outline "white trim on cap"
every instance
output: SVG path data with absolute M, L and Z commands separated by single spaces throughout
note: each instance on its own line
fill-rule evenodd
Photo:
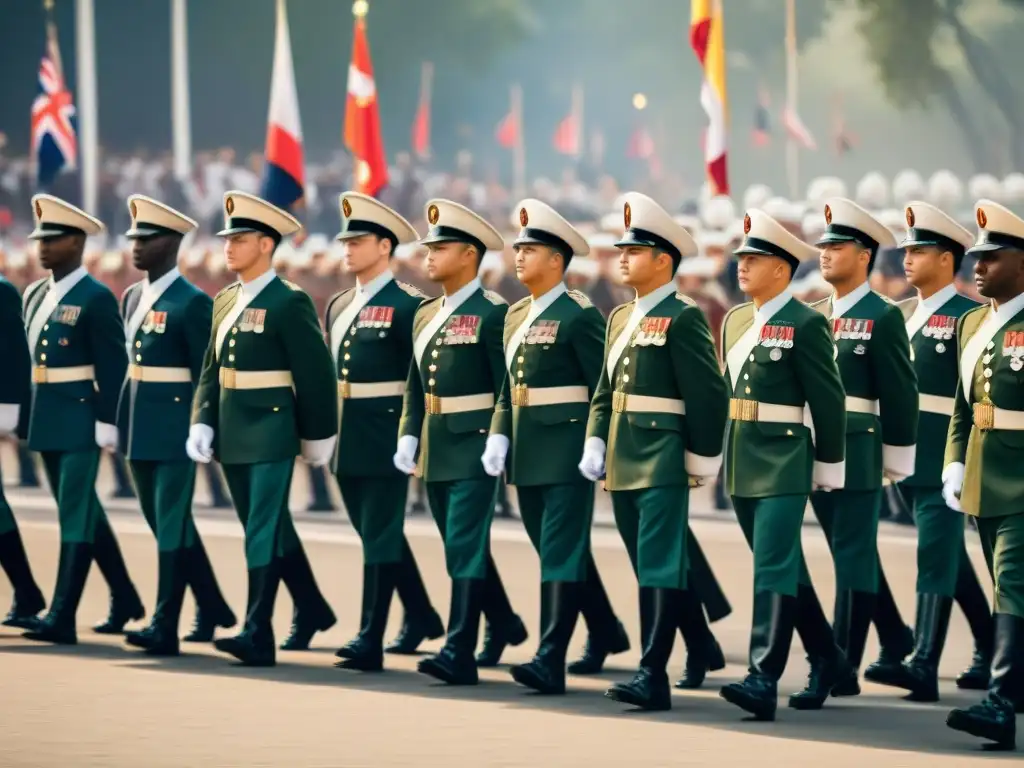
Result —
M 418 232 L 407 220 L 396 211 L 381 202 L 375 198 L 353 190 L 347 190 L 338 196 L 338 207 L 343 222 L 352 219 L 370 221 L 386 228 L 395 234 L 398 239 L 396 245 L 415 242 L 420 239 Z M 346 200 L 350 208 L 350 215 L 346 216 L 345 211 L 345 204 Z
M 427 201 L 424 210 L 429 227 L 440 226 L 452 227 L 466 232 L 472 235 L 482 242 L 487 250 L 503 251 L 505 243 L 499 231 L 478 214 L 467 207 L 456 202 L 441 198 L 435 198 Z M 437 206 L 438 216 L 436 222 L 430 222 L 430 211 L 432 206 Z
M 586 238 L 550 205 L 534 198 L 527 198 L 518 202 L 513 208 L 512 215 L 515 225 L 543 231 L 551 234 L 566 242 L 570 247 L 574 256 L 586 256 L 590 250 Z M 525 210 L 526 225 L 523 224 L 523 214 Z
M 32 210 L 37 228 L 40 222 L 80 228 L 88 235 L 95 235 L 105 231 L 105 226 L 101 221 L 75 206 L 60 198 L 49 194 L 39 193 L 32 197 Z M 38 210 L 42 210 L 42 215 L 38 215 Z
M 625 206 L 629 206 L 630 214 L 628 228 L 642 229 L 653 233 L 663 238 L 676 247 L 684 258 L 696 255 L 699 249 L 694 239 L 686 229 L 681 225 L 657 202 L 643 193 L 632 191 L 623 195 L 623 224 L 625 224 Z
M 896 239 L 890 229 L 854 201 L 844 197 L 830 197 L 825 200 L 822 211 L 826 224 L 840 225 L 856 229 L 864 233 L 876 241 L 880 248 L 896 248 Z M 831 221 L 825 213 L 827 209 L 830 213 Z
M 224 193 L 222 205 L 225 217 L 225 225 L 230 218 L 247 218 L 262 222 L 279 233 L 282 237 L 286 237 L 299 231 L 302 227 L 301 223 L 293 216 L 286 211 L 253 194 L 238 190 L 230 190 Z M 227 207 L 228 199 L 232 200 L 233 210 L 228 214 Z
M 913 228 L 919 230 L 926 230 L 936 232 L 955 241 L 967 248 L 974 244 L 974 237 L 971 232 L 962 226 L 936 206 L 922 201 L 912 201 L 905 206 L 905 212 L 910 212 L 907 216 L 908 221 L 912 218 L 914 222 Z
M 199 225 L 196 221 L 167 205 L 150 197 L 139 194 L 133 194 L 127 198 L 126 202 L 130 215 L 132 211 L 132 206 L 135 205 L 135 213 L 132 217 L 133 228 L 138 227 L 138 221 L 144 224 L 154 224 L 171 229 L 184 235 L 196 229 Z

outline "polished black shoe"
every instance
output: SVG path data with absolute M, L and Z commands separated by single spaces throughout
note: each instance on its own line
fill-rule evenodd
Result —
M 999 695 L 990 693 L 988 697 L 980 703 L 965 709 L 953 709 L 947 717 L 947 726 L 951 728 L 991 742 L 990 749 L 1010 751 L 1016 748 L 1015 729 L 1016 721 L 1013 703 Z
M 271 667 L 276 665 L 275 651 L 273 644 L 262 643 L 258 644 L 253 641 L 250 635 L 244 633 L 228 638 L 221 638 L 214 640 L 214 647 L 218 650 L 233 656 L 240 661 L 242 666 L 255 667 Z
M 664 672 L 658 673 L 646 668 L 641 668 L 630 682 L 613 685 L 605 693 L 606 697 L 618 702 L 650 711 L 666 711 L 671 709 L 671 693 L 667 676 Z
M 335 625 L 336 619 L 332 611 L 314 616 L 299 612 L 295 617 L 289 635 L 280 646 L 280 650 L 297 651 L 304 651 L 309 649 L 311 640 L 317 632 L 326 631 Z
M 463 655 L 457 656 L 445 647 L 438 654 L 421 660 L 416 667 L 418 671 L 450 685 L 457 685 L 462 686 L 479 684 L 477 666 L 471 656 Z
M 126 643 L 134 647 L 145 649 L 149 648 L 157 632 L 156 626 L 150 625 L 141 630 L 126 631 L 124 635 Z
M 882 646 L 877 660 L 865 668 L 865 679 L 872 680 L 873 678 L 869 676 L 869 670 L 873 676 L 875 669 L 891 668 L 902 663 L 915 649 L 915 636 L 913 630 L 909 627 L 905 626 L 899 634 L 899 642 Z
M 970 665 L 959 674 L 956 679 L 957 687 L 964 690 L 974 690 L 983 691 L 988 689 L 990 677 L 991 658 L 988 653 L 976 648 Z
M 59 557 L 57 581 L 49 612 L 43 617 L 35 619 L 23 635 L 26 639 L 64 645 L 73 645 L 77 643 L 75 619 L 79 603 L 92 562 L 92 545 L 77 543 L 62 543 Z
M 809 658 L 810 670 L 806 687 L 802 690 L 789 696 L 788 707 L 798 710 L 811 711 L 822 709 L 827 699 L 831 694 L 838 681 L 850 678 L 852 671 L 843 656 L 837 651 L 837 657 L 830 660 L 821 657 Z
M 23 633 L 23 637 L 30 640 L 61 645 L 77 645 L 77 637 L 75 625 L 55 619 L 51 615 L 37 620 L 31 628 Z
M 16 590 L 11 608 L 2 622 L 3 626 L 25 629 L 29 629 L 33 627 L 38 615 L 46 606 L 45 599 L 37 587 L 34 592 L 28 593 L 20 592 Z
M 415 655 L 424 641 L 440 639 L 445 633 L 443 622 L 436 612 L 432 612 L 428 617 L 414 619 L 407 617 L 394 641 L 383 650 L 387 653 L 398 655 Z
M 734 683 L 724 686 L 720 691 L 720 696 L 728 702 L 737 706 L 749 713 L 758 721 L 775 721 L 777 705 L 777 684 L 773 679 L 765 675 L 757 673 L 751 673 L 742 682 Z
M 476 658 L 477 667 L 488 668 L 497 666 L 506 647 L 521 645 L 528 637 L 527 631 L 524 624 L 519 616 L 513 615 L 512 620 L 506 625 L 499 628 L 488 622 L 483 648 Z
M 227 629 L 234 627 L 237 623 L 236 617 L 229 607 L 225 605 L 219 614 L 211 615 L 210 612 L 197 609 L 191 631 L 182 638 L 182 642 L 195 643 L 208 643 L 213 641 L 217 627 Z
M 335 654 L 342 659 L 335 663 L 335 667 L 342 669 L 370 672 L 383 671 L 383 654 L 379 647 L 375 649 L 368 643 L 360 643 L 353 641 Z M 346 651 L 346 655 L 342 655 L 342 651 Z
M 836 682 L 831 691 L 832 697 L 847 697 L 860 695 L 861 689 L 859 682 L 858 674 L 852 669 Z
M 175 632 L 165 631 L 159 628 L 154 628 L 150 636 L 149 643 L 144 650 L 145 654 L 149 656 L 160 657 L 174 657 L 180 655 L 180 648 L 179 639 Z
M 699 689 L 702 685 L 708 672 L 724 669 L 726 665 L 724 654 L 718 641 L 713 639 L 713 644 L 702 652 L 696 653 L 692 651 L 688 652 L 683 675 L 675 684 L 676 689 L 692 690 Z
M 720 697 L 751 714 L 757 720 L 774 721 L 777 707 L 777 682 L 785 670 L 794 631 L 798 597 L 765 591 L 755 593 L 754 599 L 750 645 L 750 658 L 749 673 L 743 681 L 724 686 L 720 691 Z
M 133 593 L 124 597 L 111 600 L 110 611 L 106 620 L 94 626 L 91 630 L 98 634 L 122 634 L 127 623 L 131 621 L 142 619 L 145 614 L 145 609 L 138 595 L 133 588 Z
M 281 650 L 300 651 L 309 650 L 311 638 L 318 632 L 325 631 L 336 625 L 336 617 L 320 591 L 304 549 L 300 546 L 276 560 L 277 566 L 282 582 L 291 594 L 294 606 L 292 627 L 289 635 L 280 646 Z
M 510 669 L 511 676 L 518 683 L 542 694 L 551 695 L 560 695 L 566 692 L 565 670 L 551 663 L 543 657 L 538 657 L 523 665 L 513 665 Z
M 582 657 L 568 664 L 567 673 L 575 675 L 595 675 L 601 673 L 605 662 L 608 656 L 628 651 L 630 647 L 630 641 L 625 629 L 620 621 L 615 621 L 615 631 L 606 638 L 597 641 L 593 635 L 588 636 Z

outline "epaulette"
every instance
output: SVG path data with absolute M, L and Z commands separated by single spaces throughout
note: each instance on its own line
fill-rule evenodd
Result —
M 417 308 L 417 312 L 418 311 L 430 305 L 431 303 L 439 301 L 444 297 L 442 296 L 438 296 L 436 297 L 427 297 L 421 302 Z
M 490 290 L 483 290 L 483 296 L 494 305 L 500 305 L 507 304 L 507 301 L 499 294 Z
M 219 298 L 226 295 L 230 292 L 240 287 L 241 283 L 239 280 L 235 282 L 230 284 L 219 291 L 215 296 L 215 298 Z
M 25 290 L 23 295 L 26 299 L 33 295 L 35 291 L 50 278 L 45 277 L 36 280 L 31 283 Z
M 293 291 L 302 291 L 303 289 L 297 284 L 286 279 L 280 278 L 283 283 Z
M 395 280 L 395 285 L 408 295 L 417 298 L 426 298 L 426 294 L 421 291 L 420 289 L 413 285 L 399 280 Z
M 567 291 L 568 296 L 576 302 L 581 308 L 588 308 L 594 306 L 587 295 L 580 291 L 574 289 Z
M 983 321 L 983 318 L 975 318 L 981 311 L 987 309 L 989 305 L 983 304 L 972 308 L 959 317 L 957 329 L 957 334 L 962 347 L 966 346 L 967 341 L 977 330 Z
M 688 305 L 692 306 L 696 306 L 696 302 L 690 297 L 680 292 L 675 293 L 675 298 L 680 301 Z
M 509 307 L 509 314 L 519 310 L 528 306 L 532 299 L 530 296 L 528 296 L 518 300 Z
M 828 297 L 808 304 L 810 307 L 823 315 L 828 316 L 830 298 Z
M 730 325 L 737 321 L 744 322 L 748 317 L 752 317 L 754 309 L 752 301 L 734 306 L 727 312 L 722 321 L 720 333 L 722 354 L 724 355 L 727 349 L 725 344 L 726 338 Z

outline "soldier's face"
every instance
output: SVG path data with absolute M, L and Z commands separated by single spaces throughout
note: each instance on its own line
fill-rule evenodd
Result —
M 171 241 L 173 237 L 165 235 L 157 235 L 157 236 L 133 239 L 132 258 L 134 267 L 141 271 L 148 271 L 159 266 L 167 256 L 169 248 L 173 247 Z
M 840 282 L 851 279 L 859 269 L 866 267 L 870 259 L 870 253 L 858 242 L 829 243 L 823 249 L 820 260 L 820 271 L 824 279 L 831 283 Z
M 269 258 L 273 251 L 273 242 L 270 238 L 254 232 L 231 235 L 224 240 L 224 252 L 226 265 L 229 270 L 236 273 L 244 272 L 250 269 L 264 256 Z
M 47 270 L 59 269 L 63 266 L 72 262 L 81 256 L 84 240 L 81 236 L 73 234 L 39 240 L 39 260 L 43 268 Z
M 390 249 L 390 244 L 389 240 L 370 234 L 359 237 L 345 240 L 343 261 L 346 271 L 357 275 L 380 263 L 381 259 L 387 259 Z
M 515 248 L 515 267 L 517 278 L 526 286 L 550 276 L 553 270 L 560 269 L 560 256 L 552 249 L 545 246 L 533 244 L 525 244 Z
M 952 254 L 937 247 L 921 246 L 905 248 L 903 264 L 908 282 L 915 287 L 932 284 L 943 274 L 947 274 L 952 277 L 954 261 Z
M 976 286 L 980 295 L 987 298 L 1006 299 L 1018 294 L 1024 272 L 1024 251 L 1008 248 L 991 251 L 984 251 L 979 254 L 974 270 Z
M 657 253 L 652 247 L 630 246 L 620 250 L 619 261 L 619 267 L 623 283 L 630 286 L 641 285 L 652 282 L 655 278 L 657 270 L 665 265 L 659 262 L 663 258 L 671 262 L 671 257 L 663 253 Z
M 739 257 L 737 268 L 737 282 L 742 292 L 750 296 L 758 296 L 775 287 L 778 281 L 784 277 L 784 273 L 789 270 L 789 266 L 779 257 L 767 255 L 745 254 Z
M 428 278 L 434 281 L 441 282 L 459 273 L 475 258 L 472 247 L 467 244 L 459 242 L 442 242 L 429 244 L 426 260 L 426 269 Z

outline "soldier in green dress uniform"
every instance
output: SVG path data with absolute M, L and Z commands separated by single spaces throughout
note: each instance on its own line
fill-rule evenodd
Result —
M 221 232 L 227 265 L 240 279 L 215 296 L 211 334 L 193 404 L 192 421 L 185 450 L 192 459 L 205 464 L 216 457 L 222 465 L 237 514 L 244 527 L 249 589 L 245 626 L 238 636 L 215 640 L 215 646 L 250 666 L 271 666 L 276 664 L 272 618 L 278 584 L 283 580 L 295 603 L 292 636 L 281 646 L 305 648 L 313 632 L 330 628 L 336 620 L 317 585 L 287 507 L 296 454 L 315 467 L 328 465 L 337 439 L 336 378 L 312 300 L 300 288 L 278 278 L 270 261 L 281 239 L 299 230 L 300 224 L 290 214 L 253 195 L 231 190 L 224 195 L 225 227 Z
M 643 648 L 639 671 L 630 682 L 613 686 L 605 695 L 614 700 L 653 711 L 672 708 L 666 667 L 678 627 L 687 641 L 707 641 L 700 635 L 709 635 L 702 606 L 687 580 L 687 555 L 689 484 L 714 480 L 721 465 L 722 438 L 728 409 L 728 399 L 707 320 L 693 300 L 676 292 L 674 276 L 682 259 L 696 254 L 696 243 L 653 199 L 634 191 L 626 195 L 623 207 L 625 234 L 617 244 L 624 281 L 636 290 L 636 298 L 610 314 L 601 373 L 590 409 L 580 471 L 591 482 L 605 476 L 605 488 L 611 492 L 615 520 L 638 578 Z
M 987 688 L 992 639 L 992 617 L 965 546 L 963 514 L 949 508 L 942 496 L 941 476 L 945 445 L 959 373 L 956 330 L 958 318 L 978 304 L 957 292 L 954 280 L 967 249 L 974 242 L 972 234 L 934 206 L 914 201 L 904 209 L 909 230 L 901 245 L 905 250 L 904 264 L 908 281 L 918 289 L 918 297 L 901 302 L 919 385 L 918 446 L 914 474 L 898 484 L 901 493 L 912 508 L 918 531 L 915 642 L 913 656 L 905 662 L 874 663 L 865 670 L 865 678 L 874 682 L 904 688 L 910 692 L 907 698 L 916 701 L 938 701 L 938 664 L 942 654 L 954 599 L 961 605 L 976 640 L 973 665 L 957 678 L 959 687 Z
M 405 609 L 405 621 L 395 649 L 412 654 L 424 639 L 436 639 L 444 634 L 444 626 L 430 602 L 411 549 L 403 531 L 409 481 L 391 462 L 411 358 L 413 318 L 424 296 L 417 288 L 396 280 L 389 264 L 396 246 L 420 239 L 416 231 L 402 216 L 370 196 L 348 190 L 339 197 L 343 228 L 338 237 L 345 245 L 345 268 L 356 277 L 356 286 L 333 296 L 328 303 L 325 324 L 338 378 L 339 439 L 334 461 L 334 472 L 348 516 L 361 539 L 363 550 L 362 608 L 359 635 L 337 652 L 342 668 L 371 671 L 383 668 L 383 640 L 392 594 L 396 589 Z
M 530 662 L 512 667 L 511 674 L 517 682 L 545 694 L 565 693 L 566 654 L 587 585 L 587 572 L 592 568 L 603 596 L 589 547 L 595 487 L 581 476 L 576 465 L 583 444 L 589 403 L 599 377 L 603 359 L 604 318 L 581 292 L 567 290 L 562 277 L 571 258 L 585 257 L 589 250 L 585 239 L 551 207 L 537 200 L 522 200 L 515 208 L 521 230 L 514 244 L 517 275 L 532 295 L 511 306 L 505 319 L 503 345 L 508 374 L 482 461 L 487 474 L 499 478 L 506 469 L 509 483 L 516 486 L 521 517 L 529 537 L 539 555 L 541 567 L 541 638 L 537 652 Z M 604 634 L 624 632 L 613 613 L 610 627 L 594 627 Z
M 507 305 L 498 295 L 483 289 L 477 274 L 482 256 L 488 249 L 501 250 L 504 244 L 500 234 L 482 218 L 462 205 L 441 199 L 428 201 L 426 212 L 430 229 L 422 242 L 430 248 L 426 261 L 428 277 L 444 286 L 444 296 L 425 301 L 416 312 L 413 324 L 413 359 L 406 386 L 397 449 L 393 459 L 396 467 L 409 475 L 418 469 L 424 480 L 429 505 L 444 542 L 447 571 L 452 580 L 451 603 L 446 643 L 439 653 L 418 663 L 419 671 L 450 684 L 477 684 L 477 665 L 495 665 L 506 645 L 520 645 L 527 637 L 525 626 L 513 611 L 490 552 L 490 530 L 497 489 L 496 479 L 487 475 L 480 461 L 492 422 L 504 418 L 495 408 L 507 373 L 502 342 Z M 479 659 L 473 657 L 482 610 L 488 621 L 487 641 Z
M 191 586 L 196 601 L 198 638 L 209 642 L 215 627 L 233 627 L 237 620 L 221 593 L 191 514 L 196 465 L 185 453 L 194 385 L 198 383 L 212 319 L 212 299 L 181 276 L 176 265 L 181 239 L 198 225 L 174 209 L 139 194 L 127 199 L 133 226 L 125 235 L 133 241 L 133 265 L 148 277 L 126 289 L 120 303 L 130 364 L 119 404 L 120 451 L 126 457 L 143 516 L 156 536 L 158 553 L 158 590 L 156 606 L 148 628 L 126 633 L 126 641 L 154 656 L 179 654 L 178 623 L 186 586 Z
M 994 742 L 997 748 L 1012 749 L 1015 745 L 1015 708 L 1024 709 L 1024 473 L 1020 470 L 1024 464 L 1024 221 L 999 204 L 983 199 L 975 205 L 980 237 L 969 253 L 976 254 L 975 280 L 980 294 L 991 302 L 962 315 L 958 329 L 960 372 L 955 407 L 949 430 L 943 474 L 943 493 L 948 505 L 974 516 L 994 585 L 995 636 L 987 697 L 980 704 L 950 712 L 946 723 L 952 728 Z
M 893 234 L 858 204 L 843 198 L 830 198 L 824 206 L 826 228 L 817 245 L 824 246 L 820 262 L 822 276 L 834 287 L 833 295 L 812 305 L 831 322 L 846 397 L 845 406 L 847 412 L 846 481 L 841 492 L 812 494 L 812 505 L 832 551 L 836 574 L 835 633 L 850 665 L 849 673 L 832 688 L 832 695 L 858 695 L 860 690 L 857 678 L 870 625 L 874 619 L 882 648 L 881 663 L 900 662 L 912 649 L 912 636 L 896 610 L 877 550 L 877 530 L 884 478 L 897 483 L 914 474 L 918 415 L 917 379 L 901 310 L 891 301 L 871 290 L 868 279 L 879 249 L 895 246 Z
M 24 315 L 33 363 L 33 387 L 28 429 L 28 448 L 41 453 L 49 484 L 57 502 L 61 539 L 57 581 L 48 613 L 33 624 L 26 634 L 30 639 L 63 644 L 77 643 L 75 616 L 91 563 L 95 560 L 111 589 L 111 610 L 107 621 L 93 629 L 120 633 L 127 621 L 142 618 L 144 609 L 127 570 L 116 540 L 94 489 L 101 451 L 115 451 L 119 439 L 116 424 L 117 401 L 127 365 L 124 335 L 117 300 L 107 288 L 89 275 L 82 263 L 86 237 L 103 231 L 101 222 L 62 200 L 48 195 L 35 195 L 32 201 L 36 227 L 29 237 L 38 240 L 41 265 L 52 272 L 51 278 L 36 281 L 26 289 Z
M 844 394 L 828 325 L 822 315 L 793 297 L 789 286 L 798 264 L 817 256 L 817 250 L 799 240 L 763 211 L 751 209 L 744 216 L 745 238 L 737 251 L 739 288 L 753 300 L 730 310 L 723 322 L 721 350 L 726 364 L 726 382 L 731 394 L 730 419 L 725 442 L 725 479 L 741 529 L 754 554 L 754 599 L 748 675 L 743 681 L 723 687 L 721 697 L 763 720 L 773 720 L 777 705 L 777 684 L 786 666 L 794 629 L 798 629 L 812 665 L 809 689 L 789 698 L 791 708 L 820 709 L 832 684 L 845 670 L 845 663 L 814 590 L 803 559 L 801 536 L 805 507 L 812 488 L 839 490 L 846 480 Z M 805 407 L 809 412 L 810 424 L 805 426 Z
M 6 366 L 5 374 L 0 377 L 0 438 L 24 436 L 31 395 L 31 358 L 29 354 L 25 328 L 22 318 L 22 300 L 17 288 L 0 275 L 0 358 Z M 45 600 L 34 578 L 17 524 L 3 491 L 3 483 L 0 477 L 0 564 L 10 580 L 14 596 L 12 606 L 2 622 L 4 626 L 28 628 L 45 605 Z

